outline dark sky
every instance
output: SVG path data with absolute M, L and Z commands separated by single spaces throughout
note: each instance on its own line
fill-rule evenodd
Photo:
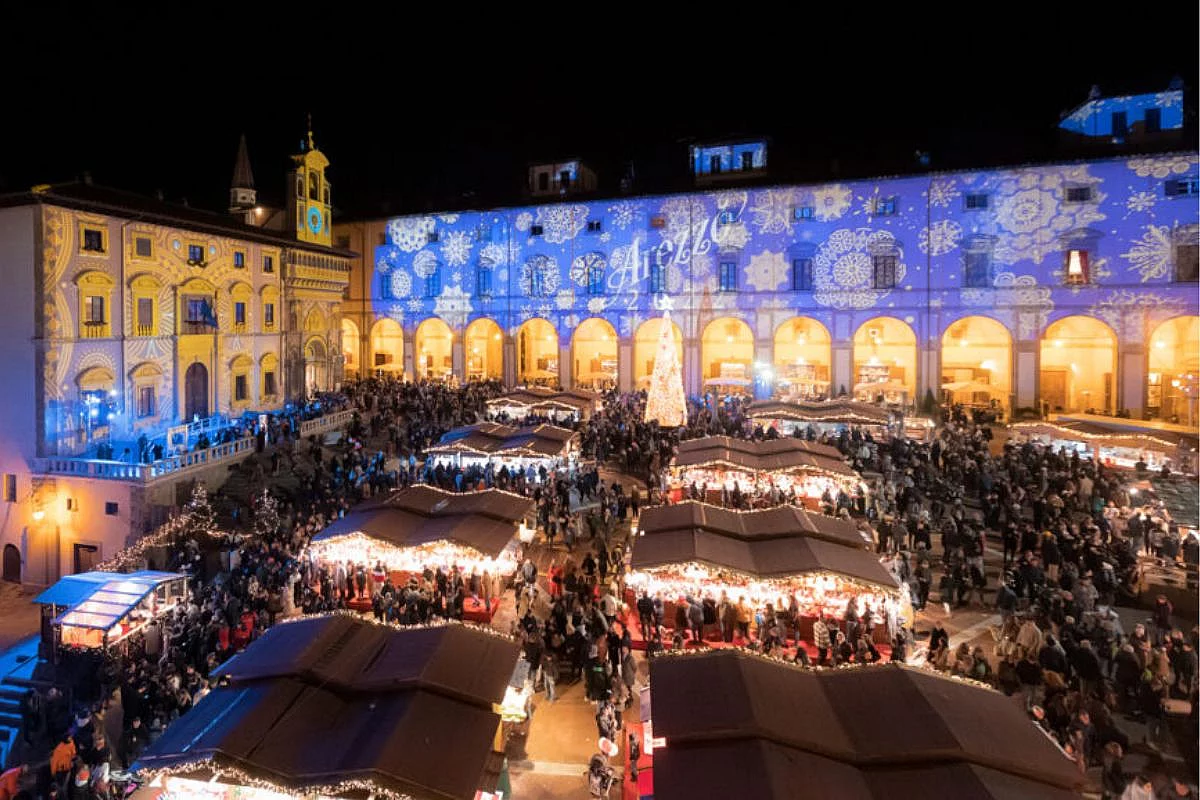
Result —
M 205 34 L 188 28 L 146 53 L 146 32 L 123 27 L 100 37 L 84 20 L 50 45 L 34 36 L 8 50 L 8 96 L 0 123 L 0 191 L 23 190 L 36 183 L 71 180 L 88 170 L 96 183 L 187 200 L 194 206 L 223 210 L 239 134 L 246 133 L 261 201 L 278 202 L 288 155 L 297 151 L 307 111 L 313 114 L 317 144 L 330 158 L 335 208 L 345 216 L 519 202 L 524 169 L 530 162 L 577 154 L 597 165 L 604 190 L 614 192 L 624 164 L 633 161 L 640 192 L 673 189 L 686 174 L 684 139 L 746 134 L 769 135 L 773 178 L 815 179 L 912 170 L 914 149 L 930 150 L 935 169 L 1048 158 L 1059 113 L 1083 101 L 1093 83 L 1109 94 L 1163 90 L 1174 74 L 1197 87 L 1197 4 L 1139 4 L 1113 16 L 1092 2 L 1077 12 L 1046 2 L 1026 7 L 973 4 L 901 8 L 882 18 L 871 4 L 844 4 L 846 19 L 825 19 L 808 11 L 777 19 L 775 6 L 721 7 L 720 13 L 696 10 L 694 30 L 605 10 L 594 15 L 621 25 L 592 30 L 586 18 L 556 20 L 546 29 L 492 30 L 483 22 L 476 37 L 451 35 L 467 11 L 373 26 L 369 17 L 321 38 L 322 66 L 296 59 L 306 47 L 283 32 L 219 34 L 219 41 L 256 42 L 231 51 L 205 46 Z

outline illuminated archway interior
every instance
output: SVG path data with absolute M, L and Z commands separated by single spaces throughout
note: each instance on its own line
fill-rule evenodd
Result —
M 576 386 L 601 389 L 615 386 L 617 380 L 618 364 L 618 352 L 616 331 L 610 323 L 601 318 L 594 317 L 583 321 L 576 328 L 572 336 L 573 378 Z
M 806 399 L 825 397 L 829 394 L 831 367 L 831 338 L 827 329 L 818 321 L 803 317 L 795 317 L 783 323 L 776 331 L 774 341 L 774 361 L 777 384 L 782 395 Z
M 887 402 L 915 402 L 917 382 L 917 340 L 914 330 L 901 320 L 889 317 L 878 317 L 863 323 L 856 332 L 854 339 L 854 380 L 853 395 L 874 401 L 882 396 Z
M 559 352 L 557 332 L 549 322 L 540 318 L 533 318 L 524 323 L 518 331 L 517 339 L 518 381 L 522 383 L 545 384 L 557 384 L 559 379 Z
M 1192 426 L 1197 424 L 1197 385 L 1200 380 L 1200 316 L 1186 316 L 1169 320 L 1160 325 L 1150 337 L 1148 362 L 1147 397 L 1146 409 L 1157 419 Z
M 416 357 L 414 362 L 417 379 L 447 380 L 452 375 L 453 369 L 452 349 L 453 345 L 453 332 L 444 321 L 436 317 L 431 317 L 420 324 L 415 332 L 414 343 Z
M 495 321 L 487 318 L 480 318 L 468 325 L 464 334 L 464 341 L 466 364 L 466 380 L 500 379 L 503 372 L 503 337 L 501 329 Z
M 1116 353 L 1116 338 L 1111 328 L 1094 318 L 1072 315 L 1049 325 L 1042 339 L 1039 396 L 1051 411 L 1077 412 L 1092 410 L 1098 413 L 1111 413 L 1114 409 L 1114 400 Z
M 351 319 L 342 318 L 342 350 L 344 361 L 344 372 L 349 373 L 356 373 L 359 369 L 359 359 L 360 343 L 358 327 Z
M 750 327 L 743 321 L 729 317 L 715 319 L 706 327 L 702 337 L 701 357 L 703 383 L 708 386 L 749 387 L 753 379 L 752 368 L 754 357 L 754 338 Z
M 371 338 L 371 369 L 388 373 L 402 373 L 404 369 L 403 358 L 403 332 L 401 326 L 393 319 L 387 318 L 379 321 L 373 326 Z
M 943 336 L 941 360 L 941 387 L 957 402 L 986 406 L 994 399 L 1003 409 L 1008 407 L 1011 389 L 1012 357 L 1011 335 L 1000 322 L 987 317 L 973 316 L 956 321 L 948 327 Z
M 641 324 L 636 331 L 634 342 L 633 378 L 636 386 L 646 386 L 653 373 L 663 321 L 662 317 L 655 317 Z M 671 325 L 676 347 L 676 355 L 681 366 L 683 358 L 683 339 L 681 329 L 673 320 Z

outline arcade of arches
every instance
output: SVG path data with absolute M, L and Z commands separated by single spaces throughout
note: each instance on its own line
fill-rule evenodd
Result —
M 341 322 L 342 336 L 342 347 L 344 362 L 344 374 L 358 374 L 361 368 L 359 363 L 360 343 L 359 331 L 358 327 L 351 319 L 343 318 Z
M 635 388 L 643 388 L 647 386 L 654 369 L 663 322 L 662 317 L 654 317 L 641 324 L 636 331 L 633 350 L 633 380 Z M 672 320 L 671 324 L 676 345 L 676 356 L 681 366 L 683 362 L 683 336 L 679 325 Z
M 479 318 L 468 325 L 464 333 L 466 377 L 467 381 L 474 380 L 499 379 L 503 377 L 503 334 L 497 322 L 487 318 Z
M 903 321 L 889 317 L 877 317 L 862 324 L 855 333 L 853 346 L 854 380 L 853 395 L 873 401 L 882 395 L 888 402 L 917 402 L 917 338 L 912 328 Z
M 583 321 L 576 328 L 572 336 L 572 374 L 576 386 L 598 389 L 615 388 L 618 378 L 618 348 L 616 331 L 610 323 L 601 318 L 594 317 Z
M 517 362 L 517 379 L 519 383 L 540 384 L 556 384 L 559 378 L 559 349 L 557 333 L 551 323 L 541 318 L 533 318 L 524 323 L 518 330 L 516 338 Z
M 394 319 L 386 318 L 376 322 L 372 329 L 370 346 L 371 358 L 370 370 L 394 374 L 404 373 L 403 353 L 404 339 L 402 327 Z
M 984 406 L 994 400 L 1005 410 L 1010 405 L 1012 365 L 1012 346 L 1011 335 L 1001 323 L 988 317 L 972 316 L 951 323 L 943 335 L 941 357 L 941 390 L 958 402 Z
M 437 317 L 432 317 L 423 321 L 416 329 L 414 339 L 414 349 L 415 353 L 414 368 L 417 379 L 445 380 L 453 376 L 453 332 L 445 321 Z
M 1155 329 L 1149 340 L 1146 411 L 1154 417 L 1166 421 L 1195 427 L 1197 419 L 1197 382 L 1200 377 L 1200 316 L 1184 316 L 1165 321 Z
M 701 343 L 702 384 L 706 386 L 749 387 L 753 379 L 752 370 L 754 359 L 754 336 L 747 322 L 734 318 L 725 317 L 712 321 L 704 330 Z
M 804 398 L 819 398 L 829 395 L 831 378 L 832 342 L 828 330 L 818 321 L 802 317 L 796 317 L 785 322 L 777 329 L 774 339 L 774 366 L 781 393 L 788 396 Z
M 1115 410 L 1114 397 L 1116 362 L 1116 336 L 1108 325 L 1091 317 L 1069 316 L 1050 324 L 1043 335 L 1041 345 L 1039 396 L 1044 407 L 1049 411 L 1111 413 Z

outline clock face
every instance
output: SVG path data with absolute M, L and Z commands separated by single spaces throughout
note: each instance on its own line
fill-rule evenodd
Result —
M 313 205 L 309 205 L 307 213 L 307 224 L 310 231 L 314 234 L 319 234 L 323 227 L 324 222 L 323 215 L 320 209 Z

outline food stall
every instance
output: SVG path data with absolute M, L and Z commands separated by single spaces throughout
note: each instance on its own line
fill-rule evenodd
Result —
M 893 405 L 907 405 L 909 401 L 907 384 L 894 380 L 889 379 L 878 381 L 867 381 L 856 384 L 854 388 L 854 394 L 857 399 L 872 403 L 877 402 L 881 396 L 884 402 Z
M 1061 419 L 1057 422 L 1039 421 L 1015 423 L 1009 426 L 1010 433 L 1017 442 L 1031 442 L 1056 451 L 1062 449 L 1095 459 L 1109 466 L 1131 469 L 1140 461 L 1150 470 L 1158 471 L 1165 465 L 1178 472 L 1185 464 L 1194 469 L 1196 459 L 1195 438 L 1158 430 L 1136 431 L 1123 431 L 1084 421 Z
M 66 576 L 33 599 L 42 607 L 43 637 L 47 645 L 95 650 L 108 648 L 118 644 L 144 629 L 151 621 L 167 614 L 187 597 L 187 575 L 152 571 L 129 573 L 100 572 L 96 571 Z
M 876 439 L 882 438 L 889 432 L 894 420 L 892 413 L 878 406 L 843 398 L 823 402 L 785 401 L 761 401 L 753 403 L 746 410 L 755 425 L 772 429 L 785 436 L 794 435 L 796 431 L 805 432 L 811 427 L 819 433 L 835 435 L 848 428 L 856 427 L 868 432 Z
M 571 466 L 578 457 L 578 434 L 570 430 L 547 424 L 526 428 L 518 428 L 492 423 L 478 423 L 450 430 L 427 450 L 427 458 L 431 464 L 465 469 L 472 467 L 485 468 L 490 465 L 497 472 L 504 466 L 510 471 L 526 471 L 531 465 L 536 472 L 544 466 L 548 472 L 558 468 Z
M 536 386 L 529 386 L 512 391 L 486 402 L 486 413 L 489 420 L 502 416 L 520 423 L 530 416 L 545 417 L 558 422 L 569 422 L 573 420 L 588 420 L 600 407 L 599 394 L 581 390 L 554 390 Z

